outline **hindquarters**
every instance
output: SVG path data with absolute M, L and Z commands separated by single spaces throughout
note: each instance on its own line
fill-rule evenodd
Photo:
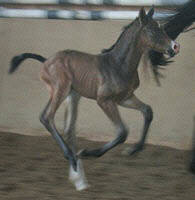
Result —
M 51 93 L 53 92 L 54 88 L 59 86 L 59 84 L 70 84 L 70 88 L 76 91 L 80 95 L 88 98 L 95 99 L 97 98 L 97 93 L 101 78 L 98 66 L 99 66 L 99 61 L 98 56 L 72 50 L 67 50 L 59 52 L 52 57 L 51 57 L 45 62 L 41 72 L 40 77 L 46 84 L 48 88 Z

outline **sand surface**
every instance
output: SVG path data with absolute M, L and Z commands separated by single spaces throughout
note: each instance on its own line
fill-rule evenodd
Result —
M 130 144 L 125 144 L 109 152 L 99 159 L 83 160 L 86 175 L 91 186 L 88 190 L 77 192 L 68 180 L 68 162 L 64 160 L 62 154 L 56 144 L 51 137 L 38 137 L 26 136 L 10 133 L 0 133 L 0 175 L 1 179 L 0 184 L 0 199 L 5 200 L 65 200 L 137 200 L 194 200 L 195 190 L 195 177 L 186 170 L 190 154 L 189 151 L 176 150 L 171 148 L 161 146 L 147 145 L 144 151 L 137 155 L 132 157 L 121 155 L 121 151 Z M 79 148 L 95 148 L 103 145 L 105 143 L 99 142 L 93 142 L 79 138 Z

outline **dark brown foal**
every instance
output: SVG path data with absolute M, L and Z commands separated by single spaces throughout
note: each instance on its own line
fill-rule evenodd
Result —
M 97 55 L 87 54 L 87 53 L 71 50 L 60 51 L 53 56 L 46 60 L 46 59 L 39 55 L 27 53 L 22 54 L 13 58 L 10 70 L 10 73 L 14 72 L 22 61 L 28 58 L 36 59 L 44 63 L 41 73 L 41 78 L 45 83 L 50 93 L 50 98 L 48 103 L 40 117 L 41 122 L 52 135 L 59 145 L 70 164 L 70 178 L 79 190 L 87 187 L 87 185 L 81 161 L 76 153 L 74 130 L 77 114 L 77 109 L 80 96 L 88 98 L 94 99 L 116 128 L 117 136 L 113 141 L 109 142 L 99 149 L 91 150 L 84 150 L 78 155 L 82 157 L 87 156 L 99 157 L 114 147 L 126 140 L 128 132 L 120 116 L 118 109 L 118 105 L 139 110 L 143 113 L 145 121 L 142 138 L 130 154 L 142 150 L 145 140 L 152 118 L 152 111 L 151 107 L 143 103 L 135 97 L 134 92 L 139 85 L 139 81 L 137 69 L 142 55 L 146 50 L 151 49 L 174 56 L 179 50 L 179 45 L 175 42 L 171 40 L 159 26 L 157 22 L 152 19 L 154 9 L 152 8 L 146 16 L 145 10 L 141 9 L 139 13 L 139 17 L 135 19 L 132 23 L 125 27 L 115 44 L 109 49 Z M 54 120 L 56 111 L 65 99 L 69 102 L 68 112 L 65 130 L 68 140 L 64 141 L 56 128 Z

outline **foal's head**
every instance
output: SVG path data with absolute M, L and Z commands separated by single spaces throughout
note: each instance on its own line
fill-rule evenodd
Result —
M 139 13 L 139 19 L 141 27 L 142 33 L 141 31 L 141 36 L 142 44 L 144 48 L 149 48 L 157 51 L 163 53 L 167 54 L 172 57 L 179 52 L 179 48 L 180 48 L 179 44 L 169 38 L 165 32 L 160 26 L 152 17 L 154 13 L 154 8 L 151 8 L 147 15 L 144 9 L 142 8 Z

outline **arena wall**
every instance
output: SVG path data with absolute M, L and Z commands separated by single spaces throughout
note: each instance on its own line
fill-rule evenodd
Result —
M 127 21 L 76 21 L 48 20 L 0 19 L 0 43 L 1 47 L 0 52 L 1 67 L 0 80 L 0 130 L 6 132 L 13 132 L 28 135 L 47 135 L 47 132 L 39 121 L 39 114 L 48 100 L 48 93 L 44 85 L 39 79 L 40 63 L 34 60 L 28 60 L 23 63 L 18 71 L 10 77 L 7 72 L 9 67 L 9 63 L 12 57 L 23 52 L 31 52 L 40 54 L 47 57 L 59 50 L 68 49 L 75 49 L 95 54 L 100 52 L 101 49 L 109 47 L 113 44 L 121 32 L 121 28 L 129 22 Z M 174 58 L 175 62 L 169 66 L 163 73 L 166 77 L 162 82 L 162 87 L 157 87 L 150 73 L 150 80 L 148 76 L 144 76 L 141 62 L 139 68 L 141 83 L 140 88 L 136 91 L 136 95 L 143 101 L 151 105 L 154 111 L 154 120 L 151 127 L 148 139 L 148 143 L 166 145 L 182 149 L 190 149 L 193 123 L 193 116 L 195 112 L 194 106 L 195 92 L 195 34 L 193 31 L 181 35 L 177 40 L 181 45 L 181 53 Z M 79 136 L 94 140 L 108 141 L 114 137 L 114 133 L 112 125 L 94 101 L 83 98 L 80 105 L 77 127 L 77 131 Z M 128 142 L 135 142 L 139 138 L 143 123 L 142 115 L 137 111 L 120 108 L 121 114 L 130 130 Z M 57 126 L 62 130 L 63 128 L 63 116 L 65 105 L 62 105 L 56 117 Z

